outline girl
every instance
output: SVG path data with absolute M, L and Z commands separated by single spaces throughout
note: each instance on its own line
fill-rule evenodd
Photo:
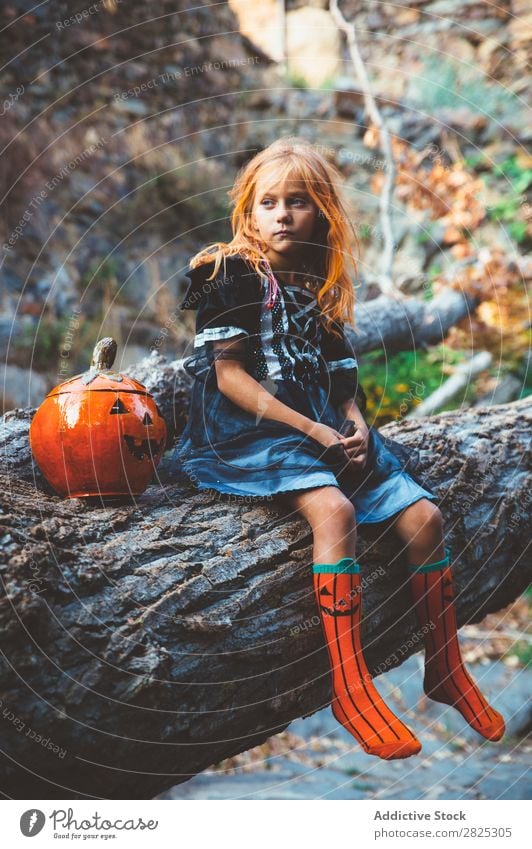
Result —
M 176 459 L 197 488 L 260 499 L 281 498 L 308 520 L 313 532 L 313 577 L 315 594 L 331 664 L 334 716 L 357 739 L 367 753 L 387 759 L 409 757 L 422 748 L 414 733 L 383 703 L 365 663 L 360 642 L 360 566 L 356 559 L 357 525 L 390 520 L 407 552 L 409 582 L 418 623 L 423 629 L 425 648 L 424 692 L 433 699 L 454 706 L 477 732 L 489 740 L 500 740 L 505 728 L 502 716 L 488 704 L 462 663 L 456 629 L 449 547 L 444 547 L 442 517 L 434 494 L 404 470 L 399 458 L 364 419 L 365 395 L 358 383 L 357 359 L 345 335 L 344 324 L 353 320 L 354 294 L 346 263 L 358 270 L 350 246 L 348 218 L 339 187 L 341 176 L 308 142 L 282 137 L 243 166 L 229 195 L 233 204 L 231 242 L 209 245 L 192 259 L 187 275 L 191 281 L 181 308 L 197 310 L 195 353 L 184 365 L 194 378 L 188 422 L 176 448 Z

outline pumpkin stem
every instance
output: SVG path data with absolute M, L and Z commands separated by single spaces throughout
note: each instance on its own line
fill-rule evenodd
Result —
M 112 337 L 106 337 L 98 341 L 93 351 L 91 363 L 91 369 L 98 370 L 106 370 L 111 368 L 115 360 L 117 349 L 117 343 Z

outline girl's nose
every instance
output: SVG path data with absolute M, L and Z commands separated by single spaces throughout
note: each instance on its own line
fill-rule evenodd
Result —
M 281 205 L 278 210 L 277 214 L 277 218 L 280 222 L 281 221 L 285 220 L 290 217 L 290 214 L 289 210 L 285 207 Z

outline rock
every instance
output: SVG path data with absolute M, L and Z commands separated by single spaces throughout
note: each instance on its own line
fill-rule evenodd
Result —
M 349 733 L 339 725 L 328 708 L 290 724 L 288 732 L 300 741 L 289 758 L 283 755 L 270 757 L 241 769 L 237 765 L 235 774 L 226 774 L 221 770 L 207 770 L 187 783 L 176 786 L 156 798 L 162 799 L 269 799 L 348 799 L 355 798 L 380 799 L 526 799 L 532 786 L 525 777 L 527 756 L 526 745 L 517 739 L 525 736 L 530 720 L 528 695 L 532 673 L 526 669 L 510 670 L 500 661 L 468 666 L 471 673 L 507 720 L 508 736 L 495 745 L 486 742 L 468 726 L 456 711 L 427 700 L 422 691 L 422 654 L 418 653 L 385 675 L 376 677 L 376 685 L 391 708 L 404 720 L 420 739 L 422 750 L 415 758 L 388 762 L 367 755 Z
M 359 799 L 366 798 L 364 792 L 357 788 L 357 780 L 350 782 L 336 770 L 323 767 L 318 769 L 281 757 L 267 760 L 265 768 L 260 772 L 246 772 L 228 776 L 221 773 L 209 773 L 198 776 L 185 784 L 179 785 L 155 798 L 162 799 L 275 799 L 292 800 L 315 799 Z
M 522 387 L 522 381 L 512 374 L 508 374 L 496 380 L 493 389 L 489 392 L 477 398 L 474 403 L 474 406 L 486 406 L 502 404 L 513 401 L 519 398 Z
M 122 93 L 122 97 L 113 100 L 113 107 L 117 110 L 126 114 L 144 117 L 149 113 L 149 105 L 145 102 L 137 98 L 126 95 L 127 89 Z
M 247 0 L 229 0 L 229 7 L 237 18 L 240 31 L 253 43 L 257 45 L 264 53 L 277 62 L 283 61 L 283 45 L 282 22 L 280 15 L 280 7 L 277 0 L 264 0 L 260 3 L 251 3 Z
M 3 389 L 3 400 L 4 409 L 31 407 L 40 405 L 47 393 L 52 388 L 50 379 L 31 369 L 25 369 L 15 365 L 5 364 L 2 369 L 1 378 Z
M 293 74 L 304 79 L 309 86 L 318 87 L 335 78 L 341 69 L 341 40 L 339 31 L 330 13 L 326 10 L 307 6 L 290 12 L 286 15 L 286 51 L 288 70 Z
M 78 303 L 79 296 L 77 290 L 77 284 L 79 280 L 79 275 L 76 269 L 65 265 L 58 260 L 52 271 L 42 273 L 36 280 L 35 287 L 41 301 L 53 306 L 59 315 L 63 315 L 69 313 L 74 305 Z M 56 259 L 52 254 L 51 260 Z

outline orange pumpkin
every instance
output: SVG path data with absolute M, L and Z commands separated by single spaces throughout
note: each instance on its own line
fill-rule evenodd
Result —
M 96 345 L 89 371 L 70 379 L 54 388 L 47 396 L 33 418 L 30 429 L 30 442 L 33 455 L 45 478 L 60 495 L 70 497 L 139 495 L 145 490 L 162 455 L 166 441 L 166 425 L 154 400 L 142 383 L 110 370 L 116 355 L 116 341 L 107 337 Z

